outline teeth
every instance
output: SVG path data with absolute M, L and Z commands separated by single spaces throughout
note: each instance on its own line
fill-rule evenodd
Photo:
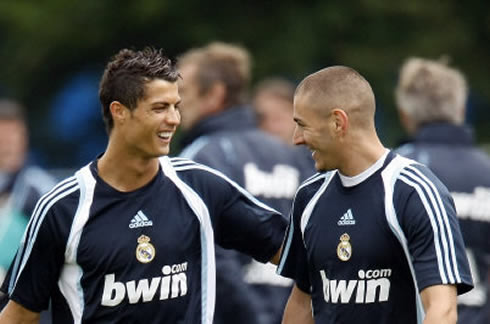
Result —
M 172 132 L 159 132 L 158 135 L 160 138 L 167 139 L 171 137 L 172 136 Z

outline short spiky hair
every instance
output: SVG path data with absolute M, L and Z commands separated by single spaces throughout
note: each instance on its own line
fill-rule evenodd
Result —
M 162 50 L 147 47 L 140 51 L 136 51 L 128 49 L 122 49 L 110 60 L 105 69 L 99 87 L 99 96 L 102 107 L 102 113 L 107 132 L 110 133 L 114 125 L 110 109 L 110 104 L 117 100 L 130 109 L 134 109 L 145 94 L 145 84 L 155 79 L 162 79 L 171 82 L 175 82 L 179 79 L 179 74 L 174 63 L 164 55 Z

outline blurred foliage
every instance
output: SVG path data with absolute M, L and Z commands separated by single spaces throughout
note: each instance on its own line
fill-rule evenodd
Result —
M 139 0 L 95 0 L 77 1 L 55 0 L 3 0 L 0 4 L 0 85 L 6 94 L 20 99 L 30 108 L 29 112 L 35 137 L 32 142 L 42 147 L 49 138 L 49 128 L 43 121 L 55 92 L 74 74 L 85 69 L 96 69 L 101 71 L 108 58 L 123 47 L 139 48 L 145 45 L 163 47 L 170 57 L 174 57 L 191 47 L 202 45 L 208 41 L 219 40 L 241 44 L 250 50 L 254 58 L 254 81 L 271 74 L 280 75 L 298 81 L 311 72 L 327 65 L 340 64 L 352 66 L 363 74 L 371 83 L 378 98 L 379 114 L 378 125 L 382 137 L 388 145 L 393 145 L 402 134 L 398 122 L 392 93 L 396 81 L 398 68 L 406 57 L 414 55 L 436 59 L 447 54 L 452 65 L 460 69 L 467 75 L 472 93 L 471 110 L 479 141 L 490 141 L 490 112 L 486 111 L 490 104 L 490 2 L 478 0 L 417 0 L 398 2 L 379 0 L 337 1 L 273 1 L 269 0 L 255 1 Z

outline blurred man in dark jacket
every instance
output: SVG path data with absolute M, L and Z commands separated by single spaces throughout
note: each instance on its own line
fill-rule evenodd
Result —
M 182 142 L 184 149 L 181 155 L 219 170 L 244 187 L 257 198 L 280 211 L 287 217 L 294 194 L 300 183 L 314 173 L 311 162 L 307 161 L 294 148 L 271 136 L 257 129 L 253 111 L 247 104 L 248 87 L 250 80 L 250 60 L 249 53 L 241 47 L 222 43 L 213 43 L 204 47 L 193 49 L 183 54 L 179 60 L 179 67 L 182 77 L 182 86 L 180 90 L 182 99 L 182 125 L 185 135 Z M 217 247 L 217 292 L 215 324 L 236 323 L 273 324 L 280 323 L 283 309 L 291 288 L 291 281 L 276 275 L 274 267 L 262 265 L 234 252 L 228 251 Z
M 15 255 L 18 246 L 36 203 L 40 197 L 54 186 L 55 180 L 50 174 L 38 167 L 28 162 L 28 131 L 25 119 L 23 107 L 17 102 L 9 99 L 0 99 L 0 284 L 2 283 L 6 272 Z M 51 323 L 47 312 L 42 315 L 42 323 Z M 7 300 L 0 291 L 0 309 Z
M 444 183 L 453 195 L 462 232 L 467 249 L 467 253 L 471 268 L 475 287 L 471 292 L 458 297 L 458 323 L 484 324 L 490 322 L 488 315 L 490 307 L 489 292 L 490 216 L 490 158 L 481 150 L 476 147 L 471 129 L 464 125 L 467 90 L 466 80 L 460 72 L 440 62 L 417 58 L 409 58 L 402 66 L 396 93 L 397 104 L 401 123 L 412 139 L 398 149 L 398 153 L 426 164 Z
M 3 281 L 4 272 L 12 260 L 25 227 L 38 199 L 54 185 L 55 181 L 48 173 L 36 166 L 29 164 L 27 160 L 28 146 L 28 132 L 24 117 L 23 107 L 16 102 L 5 99 L 0 99 L 0 252 L 0 282 Z

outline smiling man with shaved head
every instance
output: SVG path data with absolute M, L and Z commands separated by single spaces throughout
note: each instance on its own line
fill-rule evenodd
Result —
M 374 123 L 375 105 L 374 95 L 368 82 L 360 75 L 352 69 L 341 66 L 322 70 L 313 74 L 304 80 L 297 88 L 294 101 L 294 118 L 297 124 L 294 140 L 297 145 L 304 144 L 312 150 L 317 169 L 322 171 L 336 169 L 342 169 L 346 175 L 354 175 L 379 158 L 386 151 L 377 136 Z M 332 151 L 336 154 L 328 154 Z M 356 154 L 355 159 L 352 154 Z
M 318 173 L 303 183 L 297 192 L 278 270 L 280 274 L 295 280 L 295 284 L 285 311 L 283 324 L 301 323 L 455 323 L 457 318 L 456 296 L 471 289 L 472 281 L 453 202 L 448 190 L 425 166 L 395 154 L 384 147 L 377 135 L 374 122 L 375 98 L 370 85 L 357 71 L 345 66 L 332 66 L 311 74 L 302 81 L 296 90 L 294 101 L 295 144 L 307 146 L 311 151 Z

